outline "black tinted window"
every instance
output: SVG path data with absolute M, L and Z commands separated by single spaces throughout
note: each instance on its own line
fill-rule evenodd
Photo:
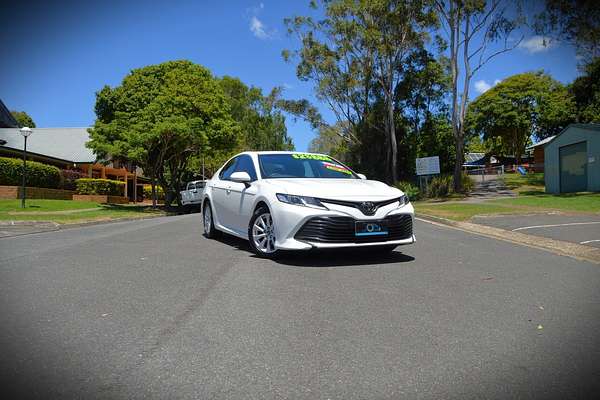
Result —
M 256 180 L 257 176 L 255 168 L 252 160 L 250 156 L 246 155 L 242 155 L 238 157 L 238 161 L 235 168 L 235 172 L 247 172 L 249 175 L 252 181 Z
M 220 179 L 225 180 L 229 180 L 232 173 L 235 172 L 235 165 L 238 158 L 236 157 L 228 162 L 223 168 L 219 176 Z

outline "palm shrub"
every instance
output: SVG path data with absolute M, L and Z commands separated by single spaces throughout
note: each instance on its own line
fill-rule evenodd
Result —
M 394 186 L 399 189 L 403 191 L 411 200 L 417 200 L 421 199 L 421 193 L 419 187 L 415 185 L 408 181 L 397 181 Z
M 61 181 L 60 171 L 57 167 L 33 161 L 27 161 L 26 185 L 29 187 L 54 188 L 59 188 Z M 14 158 L 0 157 L 0 185 L 17 186 L 22 185 L 23 164 L 23 160 Z
M 447 197 L 452 191 L 453 185 L 453 181 L 452 176 L 437 176 L 432 178 L 428 185 L 427 190 L 427 197 L 434 198 L 440 198 Z
M 121 181 L 105 179 L 86 178 L 76 179 L 76 190 L 78 194 L 85 195 L 100 195 L 123 196 L 124 192 L 125 183 Z

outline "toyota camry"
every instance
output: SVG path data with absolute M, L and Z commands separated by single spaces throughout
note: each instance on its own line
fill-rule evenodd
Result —
M 308 250 L 314 248 L 371 247 L 377 251 L 390 251 L 399 245 L 414 243 L 413 224 L 414 210 L 407 197 L 402 191 L 378 181 L 370 180 L 329 156 L 321 154 L 292 152 L 244 152 L 228 160 L 207 183 L 203 194 L 202 207 L 205 237 L 213 238 L 223 232 L 248 240 L 253 251 L 260 256 L 273 258 L 282 250 Z

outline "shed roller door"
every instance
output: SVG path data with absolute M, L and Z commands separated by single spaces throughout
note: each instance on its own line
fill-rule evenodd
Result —
M 587 189 L 587 150 L 586 141 L 566 146 L 560 147 L 559 151 L 560 159 L 560 190 L 562 193 L 586 191 Z

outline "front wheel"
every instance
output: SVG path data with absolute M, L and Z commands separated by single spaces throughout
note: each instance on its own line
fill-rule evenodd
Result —
M 273 219 L 269 211 L 266 207 L 261 207 L 255 211 L 249 223 L 248 234 L 250 246 L 255 253 L 261 257 L 268 258 L 274 258 L 280 253 L 275 247 L 276 236 L 275 236 Z
M 210 202 L 207 201 L 204 206 L 202 211 L 203 213 L 203 221 L 204 233 L 207 238 L 212 239 L 217 237 L 219 232 L 215 229 Z

